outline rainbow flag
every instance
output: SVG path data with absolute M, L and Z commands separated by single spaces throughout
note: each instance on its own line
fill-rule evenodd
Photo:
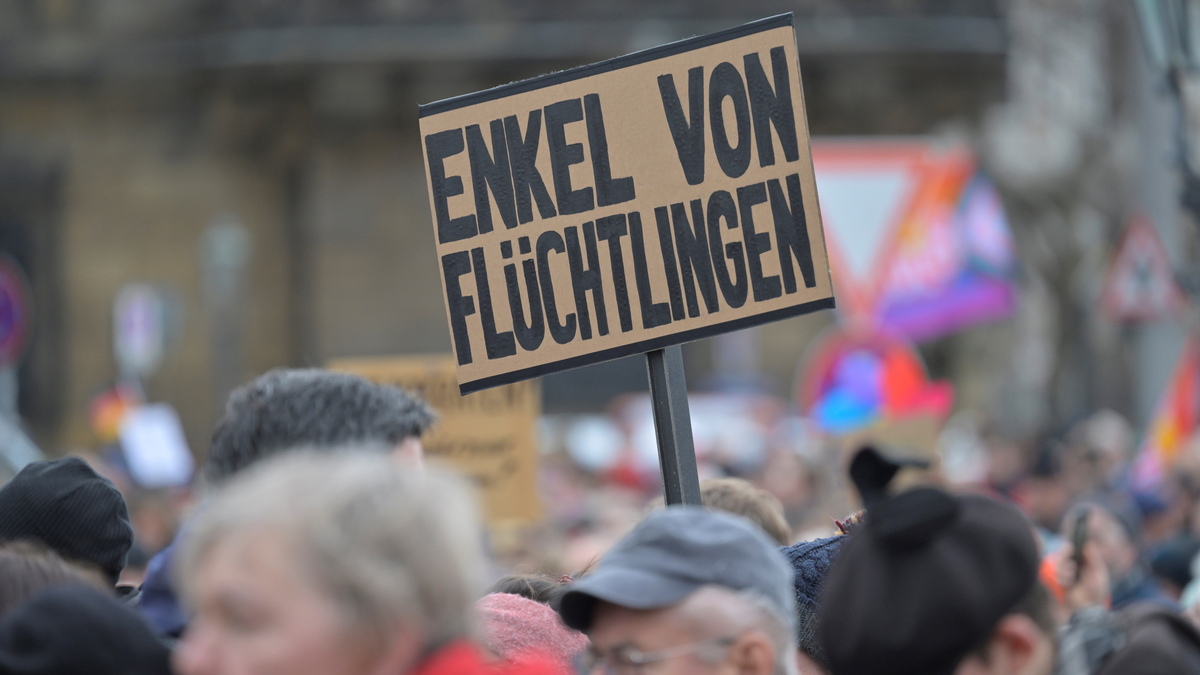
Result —
M 1136 490 L 1151 490 L 1161 485 L 1169 470 L 1174 467 L 1181 451 L 1200 425 L 1200 336 L 1190 335 L 1186 342 L 1176 368 L 1159 404 L 1153 420 L 1146 434 L 1134 465 L 1133 486 Z
M 101 443 L 112 443 L 117 441 L 122 423 L 130 411 L 143 403 L 140 392 L 128 384 L 120 383 L 95 395 L 89 404 L 88 415 L 91 429 Z

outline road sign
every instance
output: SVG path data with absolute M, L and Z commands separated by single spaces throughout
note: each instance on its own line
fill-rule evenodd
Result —
M 159 292 L 148 284 L 128 284 L 122 288 L 114 303 L 113 317 L 114 335 L 114 352 L 122 373 L 139 377 L 151 375 L 159 364 L 163 355 L 166 335 L 165 304 Z
M 819 141 L 814 143 L 813 156 L 825 233 L 834 270 L 840 311 L 855 316 L 867 316 L 871 314 L 883 283 L 888 261 L 899 229 L 911 208 L 928 165 L 929 148 L 926 142 L 897 139 L 886 141 Z
M 1122 235 L 1104 280 L 1101 301 L 1105 313 L 1114 321 L 1151 321 L 1179 315 L 1186 306 L 1186 301 L 1176 281 L 1169 256 L 1152 222 L 1144 215 L 1138 215 L 1131 220 Z

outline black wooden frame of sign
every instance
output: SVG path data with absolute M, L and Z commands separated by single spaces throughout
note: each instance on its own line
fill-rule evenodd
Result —
M 646 340 L 460 384 L 460 390 L 463 394 L 551 373 L 640 353 L 646 356 L 651 400 L 666 504 L 701 504 L 700 493 L 682 353 L 681 343 L 834 307 L 833 297 L 766 313 L 711 325 L 659 338 Z M 713 33 L 686 39 L 607 60 L 418 106 L 419 116 L 424 117 L 612 71 L 777 28 L 794 26 L 794 15 L 789 12 Z
M 652 408 L 664 490 L 666 504 L 701 504 L 697 465 L 694 447 L 681 345 L 674 345 L 646 352 Z

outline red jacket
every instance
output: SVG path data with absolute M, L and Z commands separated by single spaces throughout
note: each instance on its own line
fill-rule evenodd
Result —
M 522 659 L 520 663 L 487 661 L 479 647 L 466 641 L 459 641 L 450 644 L 435 653 L 412 671 L 409 675 L 570 675 L 555 666 L 552 661 L 532 655 L 527 659 Z

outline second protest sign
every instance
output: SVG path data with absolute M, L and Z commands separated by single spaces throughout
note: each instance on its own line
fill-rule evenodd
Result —
M 440 268 L 461 389 L 464 393 L 832 307 L 833 299 L 813 173 L 791 14 L 606 61 L 423 106 L 420 121 Z

